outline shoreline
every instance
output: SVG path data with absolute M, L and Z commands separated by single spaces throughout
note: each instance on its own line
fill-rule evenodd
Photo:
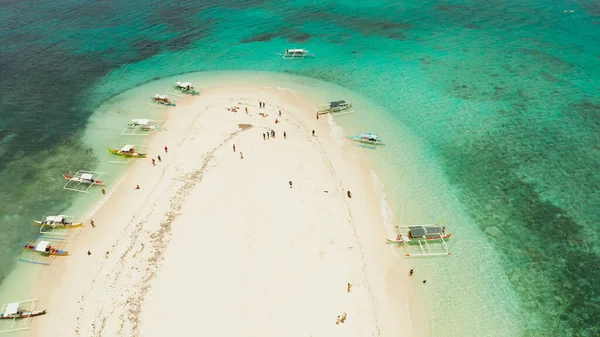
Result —
M 167 186 L 175 181 L 175 173 L 163 167 L 162 176 L 159 180 L 151 175 L 157 173 L 151 171 L 157 169 L 150 164 L 148 159 L 146 162 L 135 162 L 120 179 L 115 189 L 103 200 L 103 204 L 95 204 L 93 209 L 97 209 L 97 213 L 93 216 L 98 228 L 93 229 L 88 227 L 81 231 L 77 237 L 77 242 L 72 245 L 71 249 L 76 257 L 72 256 L 70 259 L 75 261 L 65 260 L 55 264 L 52 269 L 44 270 L 41 279 L 48 277 L 63 277 L 68 279 L 69 277 L 64 275 L 73 272 L 73 265 L 79 265 L 87 270 L 97 270 L 96 275 L 100 276 L 103 273 L 107 273 L 100 285 L 93 286 L 93 282 L 90 287 L 92 292 L 100 291 L 95 289 L 105 287 L 108 281 L 111 269 L 114 273 L 114 267 L 120 264 L 113 260 L 115 255 L 128 256 L 126 252 L 134 246 L 130 243 L 127 245 L 119 239 L 119 235 L 115 235 L 119 230 L 118 224 L 125 226 L 125 236 L 132 229 L 132 226 L 145 231 L 151 230 L 151 227 L 159 231 L 162 225 L 160 221 L 156 222 L 157 219 L 146 221 L 153 222 L 153 226 L 144 225 L 141 228 L 139 224 L 133 225 L 138 217 L 142 214 L 148 213 L 152 214 L 156 210 L 148 210 L 146 206 L 138 201 L 131 201 L 132 194 L 138 192 L 142 192 L 146 200 L 159 200 L 161 196 L 157 195 L 158 191 L 167 194 L 172 190 Z M 297 124 L 297 129 L 306 129 L 305 131 L 313 127 L 317 132 L 317 141 L 321 147 L 322 156 L 324 161 L 329 161 L 329 165 L 334 167 L 339 166 L 344 167 L 344 172 L 336 173 L 344 177 L 339 179 L 350 182 L 354 179 L 360 176 L 361 184 L 351 183 L 352 187 L 348 189 L 353 191 L 353 196 L 351 202 L 358 201 L 370 206 L 361 207 L 361 212 L 355 211 L 363 215 L 357 217 L 362 219 L 366 222 L 374 218 L 378 219 L 377 223 L 383 224 L 381 209 L 381 198 L 370 198 L 364 199 L 364 197 L 358 196 L 355 191 L 359 191 L 364 195 L 375 195 L 373 178 L 371 175 L 371 168 L 365 172 L 366 163 L 362 163 L 360 170 L 353 167 L 350 170 L 348 166 L 338 164 L 340 163 L 360 163 L 360 153 L 355 149 L 346 147 L 343 151 L 339 151 L 339 146 L 333 140 L 332 136 L 323 137 L 319 135 L 328 131 L 334 133 L 329 122 L 326 126 L 322 123 L 316 124 L 316 120 L 312 121 L 313 114 L 308 115 L 309 106 L 302 109 L 293 108 L 289 111 L 295 110 L 289 117 L 284 117 L 285 120 L 289 119 L 292 124 Z M 366 282 L 376 283 L 379 291 L 377 300 L 371 300 L 376 302 L 375 308 L 380 308 L 384 307 L 388 309 L 380 309 L 378 310 L 388 312 L 393 309 L 391 304 L 387 301 L 393 302 L 392 300 L 383 298 L 380 292 L 393 292 L 390 285 L 386 284 L 386 279 L 392 278 L 396 281 L 399 277 L 406 277 L 406 274 L 403 276 L 396 270 L 398 265 L 408 265 L 408 261 L 404 260 L 399 260 L 397 256 L 393 256 L 393 250 L 385 245 L 383 241 L 386 234 L 382 224 L 380 228 L 364 228 L 359 226 L 354 228 L 355 234 L 360 234 L 359 237 L 367 243 L 359 242 L 359 246 L 366 245 L 367 248 L 361 248 L 361 250 L 373 250 L 373 252 L 362 253 L 364 259 L 371 261 L 362 268 L 372 268 L 387 272 L 385 276 L 370 272 Z M 165 143 L 167 140 L 175 142 L 178 140 L 172 137 L 180 136 L 173 134 L 181 131 L 184 135 L 186 130 L 184 126 L 193 125 L 197 120 L 191 120 L 189 116 L 182 116 L 182 112 L 190 114 L 190 110 L 202 107 L 203 102 L 202 99 L 206 99 L 205 95 L 213 91 L 224 90 L 226 93 L 217 93 L 216 95 L 228 96 L 227 92 L 238 90 L 233 86 L 226 89 L 204 89 L 200 96 L 189 99 L 190 103 L 174 108 L 169 108 L 167 112 L 168 117 L 165 120 L 167 127 L 167 131 L 153 135 L 154 138 L 149 140 L 152 149 L 161 149 L 160 142 Z M 172 159 L 175 161 L 171 163 L 171 154 L 177 154 L 178 147 L 185 148 L 186 144 L 194 142 L 193 136 L 191 139 L 185 137 L 179 140 L 179 145 L 175 146 L 169 146 L 169 154 L 165 154 L 163 162 L 165 166 L 173 165 L 176 163 L 181 166 L 185 161 L 185 157 L 182 161 L 178 154 L 178 159 Z M 105 221 L 102 219 L 111 217 L 110 213 L 124 203 L 131 209 L 135 209 L 136 211 L 125 216 L 120 214 L 117 220 L 110 220 L 113 222 L 110 226 L 113 233 L 107 233 Z M 127 176 L 137 176 L 149 179 L 142 186 L 142 191 L 135 191 L 129 190 L 124 182 L 127 181 Z M 93 252 L 98 251 L 100 253 L 105 250 L 96 249 L 100 244 L 96 241 L 101 241 L 105 244 L 112 242 L 112 246 L 107 257 L 98 257 L 97 253 L 94 253 L 89 257 L 84 254 L 87 250 L 84 246 L 94 246 Z M 48 331 L 48 325 L 54 321 L 48 317 L 48 319 L 39 319 L 34 322 L 33 328 L 35 332 Z M 275 92 L 270 94 L 274 96 L 273 100 L 283 99 L 279 96 L 285 96 L 280 88 L 250 87 L 252 91 L 267 92 L 270 90 Z M 214 111 L 206 108 L 205 112 L 202 114 L 196 113 L 201 119 L 203 114 L 212 114 L 208 119 L 212 122 L 223 122 L 218 120 L 217 114 L 232 114 L 223 108 L 222 111 Z M 389 327 L 397 325 L 398 316 L 391 320 L 382 319 L 382 330 L 387 331 L 394 331 L 397 327 L 393 329 Z M 378 267 L 379 268 L 370 267 L 373 265 L 382 264 L 381 259 L 381 254 L 387 255 L 386 259 L 395 263 L 390 268 Z M 411 291 L 410 286 L 411 282 L 409 278 L 403 285 L 397 285 L 396 282 L 390 282 L 397 286 L 402 286 L 403 290 L 401 293 L 410 294 Z M 99 330 L 96 328 L 87 331 L 85 326 L 82 324 L 74 335 L 79 335 L 80 331 L 85 335 L 83 332 L 99 334 Z M 53 298 L 48 298 L 46 303 L 59 305 L 60 301 L 58 299 L 64 300 L 63 296 L 54 295 Z M 86 306 L 85 311 L 80 318 L 79 315 L 77 321 L 94 320 L 89 316 L 84 313 L 91 310 Z M 56 315 L 61 315 L 59 322 L 68 319 L 66 312 L 71 310 L 61 309 Z M 225 130 L 231 131 L 231 125 L 227 125 L 214 139 L 222 139 L 223 135 L 227 133 Z M 250 116 L 262 128 L 268 127 L 268 124 L 261 123 L 260 117 Z M 411 321 L 416 318 L 406 314 L 403 323 L 411 325 Z M 233 134 L 231 139 L 243 138 L 245 133 L 250 131 L 245 130 L 239 134 Z M 192 168 L 191 162 L 179 167 L 179 170 L 188 170 Z M 303 150 L 310 151 L 305 143 L 294 144 L 300 146 Z M 117 287 L 117 289 L 134 289 L 130 283 L 129 285 L 121 285 L 122 288 Z M 251 95 L 250 101 L 254 101 L 255 106 L 258 99 L 256 95 Z M 295 92 L 293 92 L 295 99 L 300 101 L 305 105 L 312 105 L 300 100 Z M 214 153 L 219 152 L 224 145 L 214 147 Z M 224 160 L 221 154 L 210 158 L 217 158 L 217 161 Z M 94 260 L 96 266 L 90 267 L 89 265 L 88 260 Z M 223 118 L 228 119 L 227 123 L 232 124 L 231 116 L 226 116 Z M 194 185 L 188 190 L 185 191 L 188 193 L 193 193 Z M 414 332 L 418 329 L 413 328 L 414 324 L 409 327 L 410 331 Z M 248 91 L 249 87 L 241 86 L 243 92 Z M 168 258 L 170 247 L 165 253 L 165 260 Z M 337 197 L 342 199 L 336 201 L 340 202 L 345 201 L 343 195 Z M 311 196 L 316 192 L 307 192 L 306 196 Z M 130 327 L 133 332 L 140 330 L 135 330 L 135 324 Z M 143 193 L 148 187 L 152 190 L 148 193 Z M 355 205 L 353 207 L 346 205 L 348 211 L 351 211 Z M 90 242 L 92 234 L 96 242 L 92 243 Z M 296 137 L 296 134 L 289 134 L 288 138 Z M 146 320 L 143 316 L 141 322 L 142 326 Z M 240 115 L 244 113 L 243 111 L 238 112 L 238 116 L 243 119 Z M 164 272 L 161 274 L 155 274 L 156 278 L 165 273 Z M 407 325 L 402 327 L 405 332 L 407 329 Z M 172 175 L 170 180 L 164 177 Z M 210 165 L 210 160 L 203 164 Z M 77 271 L 81 273 L 81 269 L 76 267 Z M 266 101 L 269 107 L 272 102 Z M 282 121 L 279 126 L 283 125 L 286 121 Z M 71 294 L 77 291 L 70 289 Z M 302 137 L 298 137 L 304 142 L 306 141 Z M 279 139 L 275 139 L 272 141 L 284 141 Z M 147 253 L 139 252 L 140 256 Z M 400 305 L 394 310 L 400 310 Z M 124 332 L 118 329 L 114 332 Z M 292 100 L 289 96 L 285 100 Z M 223 152 L 227 150 L 231 151 L 231 149 L 223 149 Z M 108 265 L 112 265 L 113 269 L 109 268 Z M 299 103 L 298 101 L 293 104 L 286 103 L 292 105 Z M 61 327 L 54 325 L 55 329 Z M 420 333 L 417 335 L 425 335 L 425 333 Z M 236 124 L 244 124 L 242 121 Z M 278 137 L 281 137 L 280 133 L 278 131 Z M 153 288 L 149 284 L 148 289 Z M 408 308 L 408 302 L 404 305 Z M 76 308 L 73 306 L 69 305 L 72 309 Z M 83 312 L 82 307 L 78 311 Z M 150 316 L 147 320 L 153 320 Z M 67 333 L 66 329 L 63 329 L 65 334 Z M 87 217 L 84 221 L 89 222 Z M 73 294 L 70 295 L 74 301 Z M 163 214 L 167 214 L 166 209 Z M 157 271 L 162 267 L 157 267 Z M 402 299 L 407 299 L 407 295 Z M 272 128 L 277 127 L 273 124 Z M 254 141 L 247 140 L 249 143 Z M 310 125 L 308 129 L 305 126 Z M 189 130 L 194 127 L 188 127 Z M 112 301 L 118 301 L 113 298 Z M 140 312 L 142 307 L 140 303 Z M 377 331 L 381 328 L 378 326 Z M 203 181 L 198 184 L 203 184 Z M 212 248 L 217 250 L 217 247 Z M 69 293 L 64 296 L 69 296 Z M 156 218 L 156 216 L 149 218 Z M 105 261 L 98 261 L 100 259 Z M 104 318 L 109 320 L 111 318 Z M 253 124 L 255 128 L 257 126 Z M 288 143 L 292 143 L 290 140 Z M 368 297 L 368 295 L 362 295 Z M 47 326 L 44 328 L 41 326 Z M 362 208 L 368 209 L 363 210 Z

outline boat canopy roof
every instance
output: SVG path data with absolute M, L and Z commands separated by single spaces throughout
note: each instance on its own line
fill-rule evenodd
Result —
M 376 140 L 378 139 L 378 135 L 377 134 L 369 133 L 361 133 L 360 136 L 362 138 L 366 138 L 370 140 Z
M 289 53 L 301 53 L 308 52 L 304 49 L 298 49 L 295 48 L 291 49 L 287 49 L 286 52 Z
M 85 173 L 81 174 L 81 177 L 82 179 L 91 180 L 93 179 L 93 175 L 89 173 Z
M 333 101 L 329 103 L 330 105 L 330 107 L 338 107 L 347 103 L 346 102 L 345 100 L 339 100 L 337 101 Z
M 129 145 L 124 145 L 121 150 L 122 151 L 126 152 L 131 151 L 134 147 L 134 145 L 128 144 Z
M 64 220 L 64 216 L 60 215 L 56 216 L 48 216 L 46 217 L 46 221 L 62 222 Z
M 131 121 L 134 123 L 136 123 L 140 125 L 146 125 L 151 121 L 148 119 L 135 119 Z
M 435 226 L 412 226 L 408 228 L 410 232 L 412 237 L 437 237 L 441 236 L 442 230 L 442 228 Z
M 46 248 L 50 245 L 50 242 L 48 241 L 41 241 L 36 245 L 35 250 L 41 252 L 45 252 Z
M 6 315 L 10 315 L 17 314 L 19 310 L 19 308 L 20 302 L 12 302 L 14 303 L 10 303 L 6 304 L 6 308 L 4 314 Z
M 193 84 L 189 82 L 183 82 L 177 81 L 176 84 L 177 86 L 182 87 L 186 87 L 188 86 L 193 87 Z

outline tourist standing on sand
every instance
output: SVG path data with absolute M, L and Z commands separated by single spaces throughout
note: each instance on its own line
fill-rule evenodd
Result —
M 156 166 L 156 164 L 155 159 L 152 159 L 152 165 L 155 166 Z
M 157 158 L 159 162 L 162 162 L 162 160 L 159 154 L 157 157 Z
M 266 135 L 267 134 L 263 133 L 263 140 L 266 140 Z
M 409 276 L 413 276 L 414 272 L 414 270 L 412 269 L 410 269 Z
M 236 147 L 234 143 L 233 146 L 233 152 L 236 152 Z
M 168 148 L 166 145 L 164 148 L 165 153 L 168 153 Z
M 289 186 L 291 189 L 293 185 L 291 179 L 289 182 Z
M 283 134 L 285 140 L 286 138 L 286 132 L 284 130 Z
M 281 117 L 281 111 L 280 109 L 278 113 L 279 117 Z
M 315 136 L 315 130 L 312 130 L 312 136 Z
M 244 159 L 243 153 L 241 151 L 240 154 L 240 159 Z

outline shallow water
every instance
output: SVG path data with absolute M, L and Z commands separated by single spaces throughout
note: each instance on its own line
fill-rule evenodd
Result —
M 597 93 L 600 86 L 600 10 L 595 1 L 525 1 L 517 4 L 503 1 L 408 2 L 372 1 L 357 4 L 296 1 L 225 1 L 216 6 L 207 1 L 182 4 L 141 0 L 135 7 L 125 2 L 0 2 L 0 15 L 6 29 L 0 31 L 0 156 L 0 224 L 2 231 L 0 278 L 15 266 L 19 242 L 31 239 L 35 232 L 31 219 L 70 208 L 74 195 L 62 190 L 62 172 L 79 168 L 103 168 L 105 147 L 121 140 L 95 127 L 123 123 L 117 115 L 96 114 L 90 122 L 93 111 L 105 100 L 135 86 L 160 78 L 193 71 L 216 70 L 263 70 L 300 75 L 338 84 L 354 93 L 331 89 L 329 100 L 356 97 L 357 113 L 337 119 L 347 133 L 378 132 L 389 145 L 367 153 L 384 185 L 397 224 L 444 222 L 455 235 L 451 240 L 452 258 L 416 260 L 416 271 L 428 276 L 427 290 L 415 286 L 415 292 L 427 302 L 432 335 L 599 335 L 600 320 L 597 230 L 599 220 L 600 104 Z M 317 54 L 313 59 L 285 61 L 272 54 L 288 47 L 306 47 Z

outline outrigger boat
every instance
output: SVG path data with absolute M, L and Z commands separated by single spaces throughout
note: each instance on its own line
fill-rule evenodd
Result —
M 398 233 L 395 239 L 387 239 L 387 244 L 400 244 L 419 245 L 419 253 L 416 254 L 407 252 L 405 256 L 429 256 L 450 255 L 447 245 L 445 240 L 450 238 L 452 234 L 447 234 L 445 231 L 445 227 L 440 228 L 438 225 L 425 225 L 421 226 L 397 226 Z M 430 243 L 440 243 L 443 251 L 441 252 L 435 252 L 431 250 Z
M 352 103 L 347 102 L 344 100 L 340 100 L 336 101 L 333 101 L 326 104 L 321 104 L 323 114 L 324 113 L 332 113 L 338 115 L 349 113 L 353 112 L 352 105 Z
M 175 106 L 176 104 L 170 99 L 165 95 L 161 95 L 157 94 L 151 98 L 151 103 L 158 106 L 162 105 L 165 106 Z
M 147 154 L 148 153 L 136 151 L 136 146 L 131 144 L 126 144 L 128 145 L 123 145 L 120 149 L 110 148 L 108 149 L 111 154 L 113 154 L 125 157 L 136 158 L 145 158 Z
M 68 174 L 63 174 L 63 176 L 67 181 L 63 188 L 64 189 L 74 191 L 87 193 L 90 188 L 95 185 L 103 186 L 105 185 L 104 181 L 99 179 L 99 178 L 106 173 L 101 172 L 89 171 L 79 171 L 73 175 L 71 172 Z
M 162 130 L 162 126 L 164 122 L 159 120 L 143 119 L 132 119 L 131 122 L 126 125 L 122 132 L 123 135 L 131 135 L 135 136 L 140 135 L 149 135 L 150 132 L 157 130 Z
M 347 136 L 347 138 L 351 140 L 362 144 L 363 145 L 372 145 L 370 146 L 384 145 L 384 143 L 380 140 L 378 135 L 377 134 L 369 133 L 361 133 L 360 135 L 356 136 Z
M 84 223 L 73 223 L 73 216 L 60 215 L 50 216 L 43 217 L 46 219 L 41 221 L 33 220 L 36 225 L 41 226 L 48 226 L 54 228 L 63 228 L 65 229 L 82 227 Z
M 280 55 L 285 59 L 292 59 L 303 58 L 311 56 L 314 56 L 314 53 L 309 53 L 309 51 L 305 49 L 299 49 L 294 48 L 290 49 L 286 49 L 284 53 L 282 53 L 278 54 Z
M 28 243 L 22 245 L 25 249 L 23 253 L 24 255 L 20 259 L 20 261 L 25 262 L 48 265 L 58 256 L 67 256 L 69 255 L 68 251 L 61 249 L 61 245 L 65 243 L 62 239 L 41 236 Z M 27 256 L 32 256 L 29 260 Z
M 188 82 L 183 82 L 177 81 L 173 86 L 173 88 L 185 94 L 198 95 L 199 95 L 199 93 L 194 87 L 192 83 Z
M 37 316 L 46 314 L 46 309 L 41 310 L 37 309 L 37 299 L 31 299 L 18 302 L 9 303 L 2 306 L 0 313 L 0 320 L 7 321 L 11 320 L 10 325 L 5 328 L 7 329 L 0 330 L 0 333 L 26 330 L 30 328 L 31 318 Z

